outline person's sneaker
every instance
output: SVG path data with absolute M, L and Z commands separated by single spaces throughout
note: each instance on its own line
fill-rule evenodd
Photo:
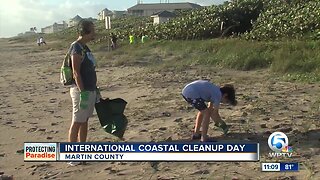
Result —
M 227 134 L 231 126 L 229 125 L 221 125 L 220 127 L 222 131 L 224 134 L 225 136 Z
M 81 164 L 81 162 L 68 162 L 67 164 L 70 166 L 76 166 Z
M 227 134 L 231 126 L 226 124 L 224 121 L 223 123 L 219 124 L 220 123 L 215 123 L 215 126 L 219 128 L 224 134 L 225 136 Z
M 191 139 L 193 140 L 197 140 L 201 139 L 201 134 L 193 133 Z

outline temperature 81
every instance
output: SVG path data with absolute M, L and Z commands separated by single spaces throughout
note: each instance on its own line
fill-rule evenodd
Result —
M 293 168 L 294 166 L 294 164 L 286 164 L 285 167 L 286 170 L 289 170 Z

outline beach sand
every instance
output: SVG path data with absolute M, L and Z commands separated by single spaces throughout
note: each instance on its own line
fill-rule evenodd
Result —
M 214 137 L 219 141 L 229 141 L 250 140 L 260 143 L 261 162 L 276 162 L 268 157 L 270 150 L 267 144 L 268 137 L 272 132 L 279 131 L 286 133 L 294 150 L 293 157 L 284 161 L 291 162 L 301 162 L 300 171 L 284 173 L 261 172 L 260 162 L 161 162 L 157 163 L 141 162 L 90 162 L 85 165 L 70 167 L 65 162 L 23 162 L 23 154 L 16 152 L 23 149 L 23 142 L 66 142 L 71 121 L 71 101 L 68 88 L 62 86 L 59 82 L 59 68 L 65 52 L 51 49 L 50 44 L 39 47 L 35 44 L 0 39 L 0 46 L 0 152 L 0 174 L 13 175 L 13 179 L 163 179 L 282 179 L 320 179 L 320 120 L 319 107 L 320 88 L 319 84 L 309 84 L 285 82 L 271 74 L 268 70 L 250 71 L 238 71 L 222 69 L 201 69 L 197 67 L 191 67 L 186 70 L 153 72 L 142 66 L 127 66 L 115 67 L 106 65 L 97 68 L 98 81 L 103 98 L 124 98 L 128 103 L 125 113 L 129 121 L 128 127 L 124 137 L 126 141 L 189 141 L 194 124 L 195 115 L 197 111 L 189 107 L 180 94 L 182 88 L 187 83 L 200 78 L 207 78 L 218 84 L 232 82 L 236 88 L 239 105 L 235 107 L 222 106 L 220 112 L 223 119 L 232 126 L 229 135 L 225 136 L 210 122 L 209 135 Z M 117 141 L 114 137 L 105 133 L 101 128 L 95 112 L 89 123 L 88 141 Z

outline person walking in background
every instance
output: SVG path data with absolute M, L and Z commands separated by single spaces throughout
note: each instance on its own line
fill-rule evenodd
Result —
M 39 47 L 41 45 L 40 40 L 40 38 L 37 38 L 37 43 Z
M 147 35 L 142 35 L 141 40 L 142 45 L 144 43 L 145 43 L 147 39 Z
M 40 40 L 40 44 L 45 44 L 46 46 L 46 43 L 43 37 L 40 37 L 39 42 Z
M 111 33 L 111 47 L 113 50 L 117 48 L 117 36 L 113 33 Z
M 78 32 L 79 36 L 77 40 L 71 44 L 70 51 L 71 60 L 72 66 L 73 71 L 74 83 L 70 89 L 70 93 L 72 101 L 73 108 L 72 113 L 72 122 L 69 131 L 69 142 L 85 142 L 87 138 L 88 124 L 89 117 L 93 114 L 95 104 L 97 97 L 96 87 L 97 82 L 97 78 L 95 69 L 96 63 L 91 51 L 86 44 L 94 39 L 95 35 L 95 30 L 94 25 L 91 21 L 87 20 L 83 20 L 79 22 L 78 28 Z M 76 165 L 80 163 L 78 163 L 72 162 L 68 165 Z
M 219 114 L 219 107 L 221 102 L 230 104 L 236 106 L 237 102 L 235 98 L 235 90 L 233 86 L 228 84 L 223 86 L 224 87 L 219 87 L 206 80 L 198 80 L 188 84 L 183 88 L 182 93 L 183 98 L 190 104 L 199 111 L 197 115 L 195 125 L 194 132 L 192 136 L 192 140 L 201 139 L 201 142 L 213 141 L 208 137 L 207 133 L 209 125 L 210 117 L 215 122 L 215 126 L 219 127 L 223 130 L 224 134 L 227 134 L 229 128 L 226 124 L 221 118 Z M 203 129 L 200 133 L 200 126 Z M 207 107 L 205 102 L 209 102 Z
M 129 40 L 130 44 L 134 44 L 134 35 L 129 35 Z

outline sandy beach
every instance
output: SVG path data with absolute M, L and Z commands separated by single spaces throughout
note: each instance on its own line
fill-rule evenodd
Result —
M 286 82 L 278 78 L 267 70 L 251 71 L 239 71 L 213 68 L 202 69 L 194 67 L 179 71 L 170 71 L 153 72 L 142 66 L 123 66 L 115 67 L 108 65 L 97 67 L 98 82 L 103 98 L 124 98 L 128 103 L 125 113 L 129 121 L 124 137 L 126 141 L 134 142 L 165 141 L 187 141 L 190 137 L 193 128 L 196 111 L 189 106 L 180 95 L 181 90 L 186 83 L 202 78 L 208 79 L 218 84 L 233 83 L 236 88 L 239 105 L 235 107 L 222 106 L 220 112 L 223 119 L 232 126 L 228 135 L 223 136 L 221 131 L 215 128 L 212 121 L 209 130 L 209 135 L 214 137 L 219 141 L 230 141 L 249 140 L 260 143 L 261 162 L 275 162 L 267 156 L 270 150 L 267 143 L 268 136 L 273 132 L 278 131 L 286 133 L 293 147 L 294 157 L 286 160 L 290 162 L 301 162 L 300 172 L 281 173 L 261 172 L 260 162 L 161 162 L 157 163 L 141 162 L 90 162 L 85 165 L 70 167 L 65 163 L 59 162 L 45 163 L 23 162 L 23 154 L 16 152 L 22 150 L 24 142 L 66 142 L 71 119 L 71 100 L 68 88 L 62 86 L 59 82 L 59 68 L 65 52 L 51 49 L 50 45 L 38 47 L 36 44 L 0 39 L 0 113 L 0 174 L 13 175 L 13 179 L 154 179 L 168 180 L 173 179 L 250 179 L 254 180 L 277 179 L 281 180 L 304 179 L 320 179 L 320 118 L 319 107 L 320 87 L 318 83 L 310 84 Z M 95 111 L 89 123 L 88 141 L 118 141 L 112 136 L 107 134 L 101 128 Z

